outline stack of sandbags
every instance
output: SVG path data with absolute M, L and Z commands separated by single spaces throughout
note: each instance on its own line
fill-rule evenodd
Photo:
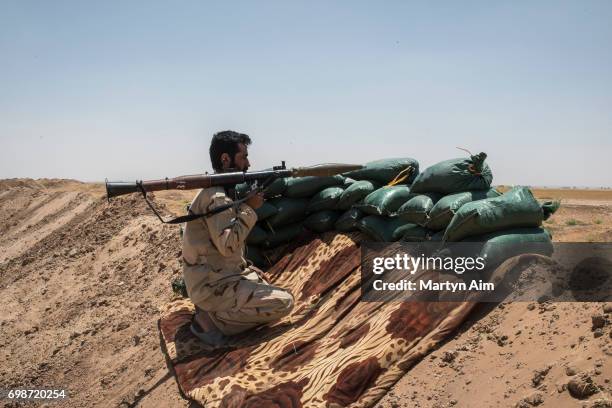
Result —
M 420 174 L 411 186 L 411 192 L 417 195 L 406 203 L 397 211 L 396 216 L 411 221 L 413 225 L 404 225 L 399 231 L 403 232 L 402 241 L 482 242 L 480 254 L 486 261 L 488 266 L 496 266 L 504 260 L 525 250 L 550 256 L 553 250 L 550 233 L 542 228 L 542 223 L 560 207 L 558 202 L 539 203 L 527 187 L 516 187 L 502 194 L 491 188 L 492 174 L 488 165 L 484 162 L 487 154 L 482 153 L 465 159 L 456 159 L 444 161 L 430 167 Z
M 331 229 L 337 215 L 332 211 L 335 207 L 340 194 L 344 191 L 345 177 L 339 175 L 330 177 L 309 177 L 278 179 L 273 182 L 265 192 L 266 200 L 262 206 L 256 210 L 259 219 L 247 238 L 247 250 L 246 257 L 258 266 L 266 266 L 265 250 L 272 249 L 291 241 L 304 232 L 304 227 L 309 226 L 313 231 L 320 232 Z
M 490 189 L 492 178 L 491 170 L 485 162 L 486 154 L 482 153 L 472 157 L 447 160 L 432 166 L 413 178 L 412 182 L 405 185 L 384 186 L 374 191 L 353 205 L 352 209 L 341 217 L 343 227 L 353 220 L 353 227 L 367 233 L 373 240 L 388 241 L 424 241 L 434 239 L 442 240 L 443 234 L 438 232 L 444 230 L 452 217 L 454 211 L 466 202 L 481 198 L 499 196 L 498 192 Z M 462 194 L 460 198 L 454 199 L 446 196 L 457 193 Z M 432 212 L 435 216 L 432 222 Z
M 360 230 L 373 240 L 383 242 L 402 241 L 410 242 L 427 241 L 454 242 L 462 241 L 482 242 L 482 252 L 496 262 L 519 250 L 522 243 L 543 243 L 542 249 L 536 252 L 550 255 L 552 247 L 550 234 L 541 228 L 542 222 L 557 210 L 559 204 L 550 202 L 540 204 L 526 187 L 517 187 L 503 194 L 492 188 L 492 172 L 485 160 L 488 155 L 481 153 L 470 157 L 446 160 L 429 167 L 420 174 L 418 162 L 410 158 L 395 158 L 367 163 L 362 169 L 346 173 L 342 176 L 277 179 L 266 191 L 267 202 L 258 211 L 258 221 L 247 240 L 250 248 L 247 255 L 254 263 L 260 264 L 266 258 L 259 253 L 291 241 L 307 229 L 318 234 L 330 230 L 345 232 Z
M 364 232 L 374 240 L 381 241 L 390 241 L 395 240 L 393 232 L 401 224 L 406 222 L 389 219 L 395 212 L 410 196 L 410 185 L 419 175 L 419 163 L 413 158 L 394 158 L 369 162 L 361 169 L 347 173 L 347 176 L 357 180 L 348 187 L 339 199 L 338 209 L 345 211 L 335 223 L 335 229 L 342 232 L 347 232 L 357 230 Z
M 558 204 L 548 202 L 541 204 L 535 199 L 529 188 L 519 186 L 512 189 L 500 196 L 466 203 L 458 209 L 445 230 L 444 241 L 460 241 L 466 238 L 521 227 L 525 228 L 540 227 L 543 221 L 549 218 L 558 208 Z
M 346 231 L 354 229 L 353 223 L 361 218 L 361 213 L 354 218 L 340 217 L 346 212 L 357 212 L 355 205 L 363 203 L 365 197 L 392 181 L 397 184 L 390 190 L 407 189 L 407 184 L 412 182 L 418 173 L 418 162 L 410 158 L 394 158 L 367 163 L 362 169 L 341 175 L 326 177 L 309 177 L 278 179 L 269 186 L 265 193 L 266 201 L 262 207 L 256 211 L 258 215 L 258 221 L 247 238 L 248 247 L 246 257 L 258 265 L 265 265 L 265 250 L 272 249 L 293 240 L 306 230 L 319 233 L 335 229 Z M 382 201 L 372 200 L 368 202 L 374 212 L 378 211 L 388 216 L 391 209 L 396 209 L 399 196 L 390 191 L 386 194 L 380 193 Z
M 550 233 L 542 227 L 543 221 L 549 218 L 559 207 L 559 203 L 550 201 L 540 204 L 528 188 L 519 186 L 513 188 L 500 196 L 466 203 L 457 210 L 444 233 L 443 240 L 451 242 L 483 242 L 479 256 L 485 259 L 487 265 L 493 267 L 498 265 L 506 259 L 524 252 L 535 253 L 550 256 L 553 252 L 552 238 Z
M 443 236 L 439 231 L 444 230 L 452 218 L 454 212 L 462 205 L 468 202 L 488 197 L 499 196 L 498 192 L 490 188 L 492 180 L 492 173 L 489 167 L 485 162 L 486 154 L 481 153 L 470 157 L 446 160 L 430 166 L 417 177 L 410 187 L 414 196 L 397 211 L 396 216 L 413 224 L 410 228 L 406 226 L 408 234 L 400 238 L 405 241 L 436 240 Z

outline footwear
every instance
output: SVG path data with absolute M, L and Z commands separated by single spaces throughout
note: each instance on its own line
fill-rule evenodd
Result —
M 190 324 L 190 329 L 191 333 L 199 339 L 207 348 L 212 350 L 222 348 L 227 345 L 227 337 L 220 333 L 215 331 L 211 331 L 207 332 L 203 330 L 199 324 L 195 320 Z

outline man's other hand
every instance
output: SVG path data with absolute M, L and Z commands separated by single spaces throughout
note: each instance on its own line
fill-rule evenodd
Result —
M 264 194 L 261 192 L 252 196 L 244 202 L 254 210 L 259 208 L 263 205 L 264 199 Z

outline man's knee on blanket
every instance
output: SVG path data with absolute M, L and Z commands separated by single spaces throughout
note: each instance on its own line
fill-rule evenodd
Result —
M 265 302 L 269 306 L 262 309 L 264 315 L 269 314 L 273 320 L 282 318 L 289 314 L 293 308 L 294 304 L 294 298 L 290 292 L 279 288 L 274 289 L 274 295 Z M 253 308 L 257 310 L 257 306 Z
M 266 285 L 251 285 L 245 282 L 245 285 L 240 285 L 237 295 L 239 301 L 235 308 L 224 310 L 218 310 L 209 312 L 209 316 L 219 330 L 226 335 L 232 335 L 240 333 L 266 323 L 270 323 L 281 319 L 289 314 L 293 308 L 294 304 L 294 299 L 289 291 L 277 287 Z

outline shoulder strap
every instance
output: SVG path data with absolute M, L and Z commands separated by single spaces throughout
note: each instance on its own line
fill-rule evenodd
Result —
M 165 221 L 155 209 L 149 200 L 144 189 L 139 182 L 137 185 L 143 196 L 147 204 L 161 222 L 165 224 L 178 224 L 195 220 L 203 217 L 207 217 L 224 211 L 230 208 L 236 208 L 248 199 L 249 199 L 252 194 L 265 191 L 267 188 L 277 177 L 276 175 L 270 175 L 261 186 L 257 186 L 252 190 L 246 196 L 231 203 L 217 207 L 202 214 L 196 214 L 190 211 L 188 215 L 181 216 Z
M 188 222 L 204 217 L 211 216 L 218 213 L 222 212 L 230 208 L 236 207 L 240 205 L 245 200 L 243 199 L 235 201 L 232 203 L 220 206 L 208 211 L 203 214 L 196 214 L 189 210 L 189 214 L 182 216 L 177 217 L 169 220 L 164 220 L 149 200 L 144 189 L 139 184 L 139 187 L 143 195 L 145 201 L 149 207 L 161 222 L 165 224 L 178 224 Z

